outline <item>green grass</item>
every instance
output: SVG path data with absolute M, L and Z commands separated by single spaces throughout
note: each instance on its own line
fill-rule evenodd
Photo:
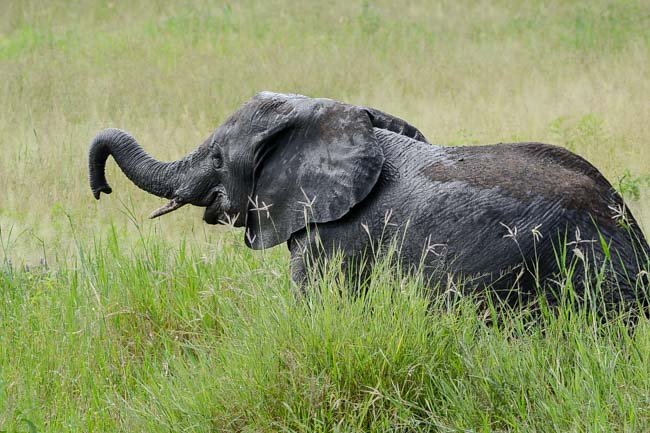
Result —
M 650 324 L 644 319 L 631 338 L 616 323 L 600 328 L 588 314 L 549 316 L 532 329 L 522 317 L 511 317 L 499 326 L 487 326 L 473 302 L 428 305 L 416 282 L 379 268 L 366 298 L 341 297 L 335 276 L 325 277 L 311 302 L 297 301 L 289 279 L 286 247 L 260 253 L 245 249 L 241 231 L 203 226 L 199 209 L 186 208 L 153 222 L 145 218 L 161 201 L 140 192 L 111 163 L 107 172 L 115 194 L 95 203 L 87 183 L 87 146 L 97 131 L 108 125 L 127 129 L 160 159 L 178 158 L 193 148 L 254 93 L 262 89 L 322 96 L 376 107 L 410 120 L 434 143 L 456 145 L 532 140 L 562 145 L 592 161 L 624 195 L 646 234 L 650 229 L 650 13 L 646 0 L 549 2 L 459 1 L 397 3 L 386 1 L 289 2 L 285 0 L 227 2 L 99 1 L 5 1 L 0 11 L 0 431 L 175 431 L 650 431 Z
M 77 251 L 79 257 L 65 269 L 21 271 L 6 265 L 2 268 L 0 348 L 0 425 L 4 431 L 29 431 L 30 425 L 41 431 L 441 431 L 648 431 L 650 427 L 650 324 L 643 319 L 632 338 L 617 321 L 605 327 L 587 313 L 546 315 L 536 325 L 516 314 L 495 325 L 487 325 L 482 311 L 470 299 L 450 306 L 439 300 L 429 305 L 417 281 L 378 267 L 365 296 L 349 296 L 334 271 L 318 282 L 309 299 L 296 300 L 283 256 L 276 254 L 257 255 L 238 247 L 237 239 L 207 239 L 203 245 L 170 245 L 145 237 L 129 252 L 119 248 L 123 240 L 117 232 Z

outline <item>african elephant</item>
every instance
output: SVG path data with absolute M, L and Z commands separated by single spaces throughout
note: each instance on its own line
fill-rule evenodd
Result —
M 399 261 L 406 270 L 420 267 L 431 286 L 451 277 L 463 277 L 466 287 L 528 301 L 536 299 L 538 288 L 558 277 L 558 257 L 564 246 L 569 260 L 581 264 L 589 257 L 598 268 L 608 253 L 612 257 L 606 296 L 608 304 L 621 308 L 639 301 L 646 306 L 648 298 L 642 271 L 650 249 L 636 221 L 610 183 L 586 160 L 560 147 L 538 143 L 519 143 L 461 147 L 432 146 L 414 126 L 381 111 L 326 99 L 262 92 L 252 98 L 211 134 L 203 144 L 181 160 L 164 163 L 150 157 L 130 134 L 114 128 L 101 131 L 91 143 L 89 158 L 90 184 L 95 198 L 111 192 L 104 173 L 107 158 L 111 154 L 126 176 L 143 190 L 171 200 L 151 215 L 157 217 L 187 204 L 205 207 L 204 221 L 210 224 L 227 222 L 245 228 L 245 244 L 254 249 L 268 248 L 286 241 L 291 253 L 292 278 L 301 284 L 305 280 L 308 261 L 342 251 L 347 261 L 365 256 L 379 242 L 400 239 Z M 586 285 L 581 270 L 574 272 L 578 294 Z M 551 288 L 544 295 L 552 302 L 557 295 Z

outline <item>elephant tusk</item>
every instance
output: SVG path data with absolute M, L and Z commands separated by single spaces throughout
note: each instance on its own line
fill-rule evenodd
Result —
M 171 212 L 178 209 L 186 204 L 186 203 L 179 201 L 175 198 L 164 205 L 150 214 L 148 218 L 153 219 L 159 217 L 163 215 Z

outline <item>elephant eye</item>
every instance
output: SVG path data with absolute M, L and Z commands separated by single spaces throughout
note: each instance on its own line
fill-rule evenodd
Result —
M 222 168 L 223 164 L 223 160 L 222 156 L 220 152 L 216 152 L 212 154 L 212 158 L 213 166 L 214 168 L 218 169 Z

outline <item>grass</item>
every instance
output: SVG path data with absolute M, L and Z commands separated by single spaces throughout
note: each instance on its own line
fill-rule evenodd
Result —
M 645 319 L 631 338 L 616 323 L 598 328 L 587 313 L 544 318 L 543 326 L 529 328 L 522 316 L 488 327 L 472 302 L 428 305 L 416 281 L 378 270 L 367 298 L 340 297 L 334 276 L 321 281 L 320 296 L 311 302 L 295 301 L 284 247 L 258 254 L 244 248 L 241 232 L 203 226 L 198 209 L 185 208 L 154 222 L 144 219 L 161 201 L 140 192 L 110 163 L 108 176 L 115 193 L 95 203 L 87 186 L 86 153 L 89 141 L 102 127 L 115 126 L 130 131 L 160 159 L 179 158 L 199 143 L 245 100 L 261 89 L 328 97 L 376 107 L 410 120 L 434 143 L 453 145 L 530 140 L 560 144 L 592 161 L 624 195 L 646 234 L 650 231 L 650 133 L 645 125 L 650 117 L 650 9 L 645 1 L 421 2 L 356 1 L 312 2 L 190 2 L 132 1 L 37 2 L 7 0 L 0 7 L 0 411 L 0 431 L 608 431 L 650 431 L 650 326 Z
M 440 302 L 428 303 L 417 281 L 379 267 L 365 296 L 347 297 L 334 272 L 319 281 L 310 300 L 296 301 L 283 256 L 271 253 L 259 256 L 239 247 L 238 239 L 207 239 L 203 245 L 173 247 L 147 236 L 134 249 L 123 252 L 118 231 L 96 242 L 92 248 L 80 248 L 75 262 L 55 272 L 37 268 L 27 272 L 4 266 L 1 275 L 3 288 L 0 317 L 7 326 L 0 328 L 2 379 L 0 386 L 0 424 L 5 431 L 80 431 L 522 431 L 647 431 L 650 427 L 648 366 L 650 362 L 650 325 L 643 320 L 631 338 L 617 321 L 605 327 L 588 314 L 545 316 L 541 325 L 531 327 L 523 315 L 514 315 L 498 325 L 488 326 L 471 300 L 450 306 Z

